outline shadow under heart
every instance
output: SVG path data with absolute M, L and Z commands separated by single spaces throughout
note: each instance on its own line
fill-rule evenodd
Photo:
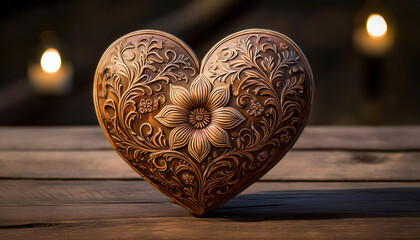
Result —
M 321 190 L 278 191 L 268 191 L 255 194 L 244 194 L 237 196 L 221 207 L 203 217 L 212 218 L 224 218 L 236 221 L 254 221 L 277 220 L 314 220 L 325 219 L 358 218 L 393 217 L 420 217 L 420 188 L 376 188 L 372 189 Z

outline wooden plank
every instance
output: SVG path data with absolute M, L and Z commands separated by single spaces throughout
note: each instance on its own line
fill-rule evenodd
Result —
M 420 181 L 420 152 L 365 152 L 353 151 L 349 152 L 341 151 L 292 151 L 286 155 L 284 159 L 262 178 L 263 180 L 312 181 L 332 181 L 341 180 L 363 181 L 367 180 L 382 181 Z M 112 150 L 109 151 L 0 151 L 0 178 L 40 178 L 47 179 L 51 178 L 62 179 L 134 179 L 141 178 Z
M 294 183 L 264 182 L 256 183 L 243 193 L 206 217 L 196 218 L 142 181 L 43 181 L 1 180 L 0 185 L 0 239 L 113 239 L 117 238 L 136 239 L 248 239 L 251 235 L 253 239 L 277 239 L 281 238 L 298 239 L 416 239 L 420 234 L 420 183 Z
M 141 203 L 172 203 L 169 199 L 145 181 L 133 180 L 20 180 L 0 180 L 0 205 L 35 205 L 96 204 Z M 291 198 L 293 194 L 307 198 L 320 198 L 319 201 L 332 201 L 331 197 L 335 198 L 343 196 L 343 192 L 350 195 L 350 199 L 363 197 L 364 192 L 372 192 L 370 198 L 375 198 L 374 194 L 380 194 L 375 197 L 381 199 L 379 195 L 388 193 L 393 195 L 398 200 L 410 202 L 411 201 L 420 201 L 420 182 L 257 182 L 229 202 L 244 202 L 258 200 L 263 200 L 262 203 L 268 203 L 274 199 L 282 199 L 293 202 Z M 400 207 L 411 207 L 408 205 L 398 205 L 386 210 L 387 212 Z M 404 196 L 398 196 L 398 192 L 407 193 L 407 198 Z M 324 195 L 330 192 L 334 194 L 331 196 Z M 306 211 L 310 211 L 310 206 L 306 206 Z M 231 204 L 226 204 L 226 208 L 232 207 Z M 413 205 L 420 209 L 420 205 Z M 361 195 L 356 194 L 358 191 Z M 351 207 L 359 207 L 355 205 Z
M 299 139 L 294 148 L 297 149 L 323 149 L 346 150 L 375 150 L 402 151 L 416 151 L 420 150 L 420 126 L 386 126 L 382 127 L 360 126 L 355 127 L 345 126 L 327 126 L 323 127 L 317 126 L 310 126 L 304 130 L 301 138 Z
M 140 178 L 140 176 L 125 163 L 115 151 L 111 150 L 105 150 L 101 151 L 0 151 L 0 177 L 3 178 L 90 178 Z
M 315 126 L 307 126 L 293 149 L 298 150 L 318 149 L 325 150 L 369 150 L 374 151 L 378 150 L 389 151 L 420 151 L 420 126 L 388 127 L 354 127 L 332 126 L 325 127 Z M 110 145 L 99 127 L 95 126 L 85 127 L 0 127 L 0 150 L 98 150 L 111 149 Z
M 49 222 L 36 224 L 12 225 L 12 228 L 0 229 L 1 239 L 38 239 L 43 240 L 54 239 L 98 239 L 102 240 L 113 239 L 209 239 L 311 239 L 351 240 L 356 239 L 382 239 L 418 239 L 420 219 L 416 217 L 362 218 L 349 218 L 325 219 L 325 217 L 318 217 L 310 216 L 309 219 L 296 220 L 289 218 L 273 221 L 246 219 L 240 220 L 204 218 L 184 217 L 155 218 L 127 217 L 115 218 L 108 215 L 109 210 L 117 206 L 109 206 L 105 208 L 93 208 L 88 207 L 75 207 L 69 210 L 76 214 L 95 211 L 104 213 L 102 219 L 60 222 L 55 224 Z M 70 211 L 66 208 L 46 208 L 38 210 L 51 211 Z M 124 212 L 136 211 L 138 208 L 130 206 Z M 113 211 L 121 210 L 118 208 Z
M 68 150 L 105 149 L 107 150 L 112 149 L 101 129 L 97 126 L 87 127 L 0 127 L 0 150 Z

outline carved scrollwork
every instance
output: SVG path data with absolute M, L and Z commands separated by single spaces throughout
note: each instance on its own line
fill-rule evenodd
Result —
M 124 37 L 112 44 L 102 58 L 95 75 L 94 96 L 97 115 L 109 140 L 122 157 L 148 181 L 164 193 L 197 215 L 202 215 L 233 197 L 272 168 L 290 148 L 306 124 L 312 95 L 312 76 L 305 58 L 293 43 L 284 36 L 274 32 L 262 30 L 239 32 L 223 40 L 212 49 L 203 61 L 200 72 L 194 54 L 184 44 L 171 35 L 155 31 L 140 31 Z

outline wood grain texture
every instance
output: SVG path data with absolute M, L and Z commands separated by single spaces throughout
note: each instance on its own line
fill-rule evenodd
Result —
M 171 203 L 171 201 L 145 181 L 131 180 L 110 180 L 106 181 L 72 180 L 0 180 L 0 205 L 43 205 L 66 204 L 84 204 L 105 203 L 109 204 L 120 203 Z M 351 196 L 353 190 L 361 192 L 367 191 L 378 192 L 399 192 L 397 191 L 416 193 L 418 198 L 406 198 L 401 195 L 398 199 L 402 201 L 420 200 L 420 182 L 311 182 L 257 182 L 232 201 L 238 201 L 241 199 L 249 199 L 256 198 L 264 202 L 269 203 L 272 194 L 276 195 L 275 191 L 279 191 L 279 193 L 298 193 L 303 196 L 309 198 L 323 198 L 323 191 L 334 191 L 338 193 L 342 190 Z M 309 193 L 311 192 L 320 193 L 313 196 L 310 194 L 306 196 L 304 192 Z M 284 199 L 286 196 L 281 195 L 273 198 Z M 327 196 L 324 201 L 330 201 Z M 229 202 L 224 206 L 230 206 Z M 376 198 L 380 199 L 380 195 Z M 306 208 L 310 208 L 309 204 Z M 249 197 L 244 198 L 245 195 Z
M 61 222 L 57 224 L 45 223 L 21 225 L 14 227 L 0 230 L 3 239 L 99 239 L 103 240 L 112 239 L 220 239 L 327 239 L 335 240 L 340 239 L 346 240 L 361 239 L 418 239 L 420 219 L 416 217 L 380 218 L 349 218 L 327 219 L 323 217 L 316 219 L 308 219 L 294 220 L 292 215 L 289 219 L 269 221 L 265 220 L 248 220 L 238 221 L 227 219 L 198 219 L 194 217 L 169 217 L 165 218 L 155 217 L 148 218 L 138 217 L 127 218 L 127 217 L 120 218 L 107 214 L 112 209 L 116 212 L 122 209 L 112 205 L 107 208 L 93 208 L 87 207 L 73 208 L 69 210 L 65 209 L 61 211 L 74 211 L 74 215 L 83 212 L 91 212 L 106 211 L 101 219 L 75 221 L 71 220 Z M 40 210 L 58 212 L 56 208 L 45 208 Z M 129 212 L 136 209 L 131 206 L 123 212 Z M 155 206 L 142 206 L 146 208 Z
M 359 150 L 410 151 L 420 151 L 420 126 L 382 127 L 354 127 L 332 126 L 325 127 L 315 126 L 308 126 L 303 132 L 293 149 L 297 150 L 308 149 L 335 150 Z M 0 150 L 96 150 L 111 149 L 110 145 L 99 127 L 95 126 L 85 127 L 0 127 Z
M 276 239 L 286 236 L 291 239 L 352 239 L 356 238 L 371 239 L 410 239 L 420 234 L 420 183 L 285 183 L 259 182 L 205 218 L 196 218 L 177 205 L 173 203 L 146 183 L 141 181 L 42 181 L 2 180 L 0 184 L 1 193 L 0 202 L 1 215 L 0 222 L 0 236 L 5 239 L 21 238 L 38 239 L 113 239 L 117 238 L 132 239 L 240 239 L 252 237 L 254 239 Z M 132 192 L 141 193 L 137 195 Z
M 67 150 L 106 149 L 111 149 L 111 146 L 99 126 L 93 126 L 89 127 L 0 127 L 0 150 L 33 150 L 37 151 L 42 150 Z
M 328 126 L 324 127 L 315 126 L 306 128 L 302 136 L 298 141 L 294 148 L 297 149 L 316 149 L 345 150 L 365 150 L 412 151 L 416 151 L 420 150 L 420 126 L 403 126 L 397 127 L 393 126 L 377 127 L 359 127 Z
M 287 154 L 284 159 L 261 179 L 266 180 L 281 180 L 294 181 L 298 180 L 313 181 L 340 181 L 345 180 L 368 181 L 387 181 L 398 180 L 411 181 L 420 180 L 420 152 L 374 152 L 352 151 L 292 151 Z M 141 178 L 113 150 L 107 151 L 0 151 L 0 178 L 7 178 L 80 179 L 136 179 Z

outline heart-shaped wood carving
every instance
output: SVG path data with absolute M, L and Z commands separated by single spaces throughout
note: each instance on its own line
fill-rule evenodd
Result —
M 160 31 L 144 30 L 131 33 L 117 40 L 106 50 L 99 63 L 95 74 L 93 94 L 96 112 L 100 124 L 111 144 L 123 159 L 147 181 L 170 198 L 196 215 L 202 215 L 220 206 L 256 181 L 274 166 L 292 147 L 306 124 L 311 106 L 313 93 L 313 76 L 307 60 L 297 45 L 284 35 L 270 30 L 252 29 L 232 34 L 215 45 L 204 58 L 200 68 L 196 57 L 190 48 L 176 37 Z

